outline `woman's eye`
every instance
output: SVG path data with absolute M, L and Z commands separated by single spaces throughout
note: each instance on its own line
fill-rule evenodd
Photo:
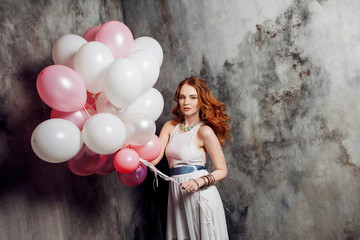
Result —
M 184 96 L 180 96 L 179 99 L 185 99 L 185 97 Z

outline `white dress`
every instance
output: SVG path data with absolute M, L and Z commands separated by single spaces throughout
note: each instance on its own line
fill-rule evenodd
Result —
M 213 185 L 205 189 L 200 190 L 194 193 L 189 193 L 182 189 L 182 187 L 170 181 L 168 200 L 167 223 L 167 234 L 166 239 L 171 240 L 175 239 L 180 240 L 186 239 L 197 240 L 224 240 L 228 239 L 228 235 L 223 205 L 217 188 Z M 170 136 L 170 139 L 165 152 L 170 168 L 174 168 L 186 165 L 199 165 L 204 166 L 206 162 L 206 153 L 199 150 L 194 143 L 195 136 L 200 127 L 204 123 L 199 123 L 190 131 L 184 133 L 180 131 L 179 123 L 174 129 Z M 196 170 L 190 173 L 172 176 L 179 184 L 187 181 L 192 178 L 196 179 L 201 176 L 208 174 L 208 170 Z

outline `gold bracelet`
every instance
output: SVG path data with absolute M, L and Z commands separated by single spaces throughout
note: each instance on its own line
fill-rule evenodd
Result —
M 215 183 L 215 177 L 210 173 L 207 175 L 210 177 L 211 181 L 210 185 L 214 185 Z
M 205 188 L 208 188 L 206 187 L 210 186 L 211 182 L 209 176 L 207 175 L 203 176 L 207 179 L 207 184 Z
M 202 188 L 206 188 L 208 184 L 207 180 L 205 176 L 201 176 L 200 178 L 204 181 L 204 186 L 203 184 Z
M 204 182 L 204 186 L 203 184 L 202 188 L 206 188 L 206 187 L 208 184 L 207 179 L 203 176 L 200 178 L 203 179 Z

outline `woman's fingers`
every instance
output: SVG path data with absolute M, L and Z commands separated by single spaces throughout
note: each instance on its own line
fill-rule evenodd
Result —
M 192 180 L 192 179 L 186 182 L 181 184 L 182 188 L 186 191 L 190 193 L 192 192 L 196 192 L 198 190 L 198 186 L 196 182 L 194 181 L 196 180 Z

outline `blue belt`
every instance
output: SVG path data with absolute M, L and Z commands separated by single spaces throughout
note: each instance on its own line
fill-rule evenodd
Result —
M 206 169 L 204 166 L 198 165 L 188 165 L 184 166 L 181 166 L 173 168 L 170 168 L 170 176 L 184 174 L 190 173 L 197 170 L 201 170 Z

